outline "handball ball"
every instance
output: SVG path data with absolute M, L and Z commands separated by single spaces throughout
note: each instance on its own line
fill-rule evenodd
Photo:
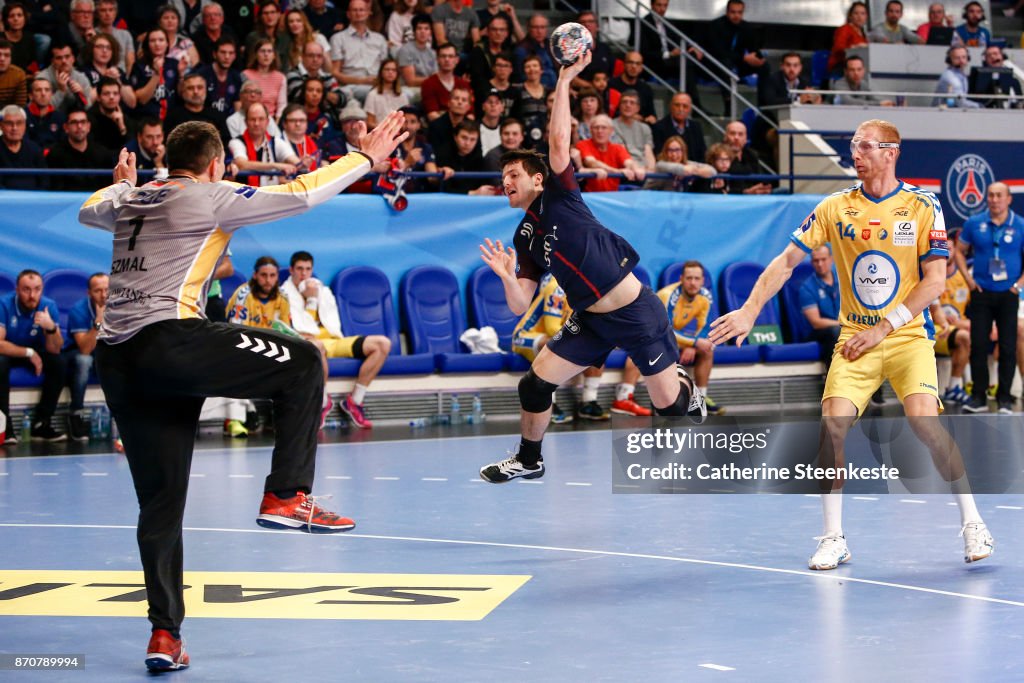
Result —
M 554 59 L 563 66 L 568 66 L 573 64 L 581 58 L 583 54 L 593 46 L 593 39 L 588 29 L 578 23 L 570 22 L 558 26 L 551 35 L 551 49 Z

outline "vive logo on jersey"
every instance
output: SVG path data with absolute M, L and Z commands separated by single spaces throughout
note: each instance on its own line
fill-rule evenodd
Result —
M 890 256 L 882 252 L 872 250 L 862 254 L 855 260 L 853 268 L 852 287 L 855 297 L 861 305 L 868 309 L 875 310 L 885 307 L 894 297 L 899 285 L 899 275 L 896 263 Z
M 235 190 L 235 195 L 241 195 L 245 199 L 251 199 L 257 191 L 257 187 L 253 186 L 245 185 L 246 186 L 241 186 Z
M 916 246 L 916 221 L 895 221 L 893 228 L 893 238 L 892 242 L 894 246 Z
M 966 219 L 985 210 L 987 188 L 995 180 L 992 168 L 982 156 L 972 153 L 968 153 L 957 158 L 949 168 L 943 188 L 945 196 L 959 216 Z

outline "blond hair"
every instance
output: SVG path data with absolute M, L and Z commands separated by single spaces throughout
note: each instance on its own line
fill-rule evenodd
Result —
M 858 130 L 869 128 L 874 128 L 879 134 L 879 142 L 890 142 L 901 143 L 901 137 L 897 128 L 893 123 L 879 119 L 873 119 L 864 122 L 858 126 Z

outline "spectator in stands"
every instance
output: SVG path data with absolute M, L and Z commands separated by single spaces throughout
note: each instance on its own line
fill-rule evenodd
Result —
M 201 21 L 201 12 L 203 8 L 209 4 L 212 0 L 169 0 L 169 4 L 173 6 L 178 12 L 180 29 L 183 34 L 192 38 L 200 31 Z
M 470 52 L 468 60 L 468 76 L 475 90 L 480 91 L 493 75 L 493 64 L 498 55 L 506 53 L 510 45 L 510 28 L 508 20 L 501 16 L 495 16 L 483 31 L 484 37 L 479 43 L 475 44 Z
M 89 277 L 87 296 L 75 303 L 69 310 L 67 324 L 69 337 L 64 343 L 63 362 L 68 371 L 68 385 L 70 390 L 69 421 L 69 437 L 77 441 L 87 441 L 91 433 L 84 404 L 85 393 L 94 364 L 93 354 L 107 303 L 109 290 L 109 275 L 98 271 Z
M 685 93 L 677 93 L 672 96 L 669 106 L 669 114 L 656 122 L 652 127 L 652 143 L 655 148 L 661 149 L 668 138 L 674 135 L 682 137 L 686 143 L 689 157 L 698 160 L 705 157 L 707 149 L 701 124 L 697 121 L 691 118 L 693 103 L 691 96 Z
M 482 103 L 492 92 L 497 93 L 502 102 L 505 114 L 509 115 L 516 110 L 520 94 L 520 88 L 511 84 L 510 79 L 513 72 L 513 59 L 511 53 L 506 52 L 498 55 L 494 58 L 491 78 L 481 86 L 474 84 L 475 89 L 475 100 L 477 104 L 476 116 L 479 118 L 483 113 Z
M 900 23 L 903 15 L 903 3 L 899 0 L 888 0 L 885 7 L 885 20 L 873 27 L 868 35 L 870 42 L 876 43 L 899 44 L 919 44 L 923 42 L 918 34 Z
M 632 51 L 625 54 L 623 72 L 609 82 L 610 87 L 622 93 L 630 89 L 637 93 L 640 101 L 640 117 L 647 124 L 654 124 L 658 121 L 655 112 L 653 88 L 642 78 L 643 72 L 643 58 L 639 52 Z
M 655 179 L 648 177 L 644 185 L 644 189 L 668 191 L 685 191 L 696 177 L 704 179 L 710 178 L 717 174 L 713 166 L 701 162 L 689 161 L 685 141 L 679 136 L 672 136 L 667 140 L 659 153 L 653 170 L 659 173 L 670 173 L 674 177 L 669 179 Z
M 329 43 L 324 36 L 313 29 L 302 9 L 291 8 L 281 17 L 281 25 L 279 29 L 282 40 L 278 44 L 278 55 L 281 65 L 281 70 L 286 72 L 298 66 L 302 60 L 304 47 L 311 42 L 317 42 L 325 52 L 330 50 Z
M 986 391 L 989 384 L 988 354 L 990 346 L 989 337 L 994 322 L 998 337 L 998 380 L 996 397 L 999 413 L 1012 414 L 1013 399 L 1010 393 L 1015 367 L 1017 322 L 1016 317 L 1021 290 L 1024 285 L 1024 269 L 1021 264 L 1024 247 L 1024 220 L 1010 209 L 1012 198 L 1008 185 L 1002 182 L 992 182 L 987 189 L 987 210 L 968 219 L 963 226 L 954 256 L 957 267 L 966 279 L 971 291 L 971 299 L 968 315 L 971 321 L 971 350 L 970 362 L 973 387 L 971 399 L 963 408 L 967 413 L 988 412 Z M 968 271 L 966 253 L 971 246 L 974 251 L 973 271 Z
M 541 68 L 541 74 L 540 81 L 545 88 L 552 89 L 557 81 L 557 70 L 550 50 L 549 29 L 550 25 L 548 20 L 544 15 L 535 14 L 530 17 L 528 24 L 528 34 L 515 49 L 514 54 L 518 75 L 523 81 L 527 78 L 524 69 L 527 58 L 533 56 L 540 60 Z
M 116 0 L 97 0 L 95 4 L 96 12 L 96 27 L 97 33 L 108 34 L 118 45 L 116 63 L 126 74 L 131 72 L 135 59 L 135 47 L 133 37 L 129 31 L 116 26 L 118 15 L 118 6 Z
M 930 3 L 928 10 L 928 21 L 918 26 L 916 32 L 923 43 L 928 43 L 930 32 L 933 27 L 947 27 L 952 28 L 954 24 L 953 16 L 947 13 L 942 3 Z
M 164 31 L 168 39 L 167 58 L 173 60 L 178 60 L 181 64 L 182 73 L 199 65 L 200 61 L 199 55 L 192 40 L 181 33 L 180 28 L 181 19 L 176 9 L 170 5 L 165 5 L 158 10 L 158 24 Z
M 25 71 L 16 65 L 12 64 L 12 44 L 5 39 L 0 38 L 0 106 L 13 104 L 23 108 L 28 102 L 27 77 Z
M 542 60 L 534 54 L 525 58 L 522 67 L 525 78 L 520 90 L 516 108 L 512 114 L 516 118 L 524 124 L 527 148 L 535 148 L 544 135 L 548 112 L 547 99 L 550 91 L 543 83 L 543 69 Z
M 262 91 L 259 85 L 251 81 L 243 81 L 239 93 L 239 108 L 227 118 L 226 125 L 229 135 L 233 138 L 242 135 L 246 127 L 245 118 L 245 112 L 252 103 L 262 101 Z M 267 133 L 274 137 L 280 136 L 280 131 L 277 125 L 273 120 L 269 120 L 267 126 Z
M 234 164 L 242 171 L 278 171 L 287 178 L 295 175 L 299 158 L 283 138 L 271 136 L 267 131 L 269 117 L 265 108 L 260 101 L 250 105 L 246 111 L 246 130 L 242 135 L 234 138 L 230 141 L 228 148 Z M 251 175 L 240 173 L 242 180 L 253 186 L 267 186 L 279 184 L 280 175 Z
M 200 65 L 194 72 L 202 77 L 206 83 L 205 103 L 217 116 L 225 127 L 229 116 L 235 112 L 235 105 L 239 101 L 243 80 L 241 72 L 234 68 L 237 52 L 237 44 L 231 36 L 223 35 L 216 41 L 211 62 Z
M 183 70 L 178 61 L 170 58 L 167 53 L 169 44 L 166 32 L 160 28 L 155 28 L 147 33 L 140 41 L 141 49 L 139 58 L 136 62 L 130 75 L 129 81 L 135 92 L 137 103 L 136 116 L 153 116 L 162 121 L 166 116 L 168 108 L 174 103 L 178 80 Z
M 388 114 L 410 104 L 408 94 L 403 92 L 399 80 L 399 71 L 397 61 L 388 57 L 381 64 L 373 87 L 367 95 L 364 107 L 368 114 L 367 125 L 370 130 Z
M 41 397 L 33 412 L 31 427 L 31 440 L 63 441 L 67 436 L 50 425 L 64 382 L 65 370 L 60 352 L 64 344 L 59 324 L 60 316 L 56 302 L 43 295 L 43 281 L 38 271 L 25 269 L 17 275 L 15 291 L 0 298 L 0 412 L 9 417 L 10 370 L 15 367 L 24 367 L 43 379 Z M 17 437 L 12 430 L 7 430 L 5 444 L 17 444 Z
M 742 78 L 750 76 L 767 77 L 766 60 L 761 51 L 763 40 L 751 24 L 744 19 L 745 5 L 744 0 L 727 0 L 726 14 L 711 21 L 708 28 L 708 40 L 707 47 L 709 54 L 720 62 L 733 73 Z
M 483 115 L 478 117 L 480 138 L 480 146 L 482 154 L 485 155 L 493 149 L 499 147 L 501 143 L 500 125 L 505 116 L 504 103 L 499 92 L 494 90 L 483 99 Z
M 769 77 L 758 80 L 758 103 L 760 107 L 777 107 L 794 103 L 807 104 L 820 104 L 822 100 L 819 93 L 803 93 L 799 94 L 792 91 L 812 89 L 809 82 L 803 75 L 803 63 L 799 54 L 795 52 L 787 52 L 781 58 L 780 69 Z M 778 123 L 778 112 L 772 108 L 764 113 Z
M 666 80 L 678 80 L 680 73 L 680 64 L 679 60 L 681 53 L 679 47 L 672 47 L 676 36 L 670 36 L 670 31 L 666 27 L 671 27 L 669 20 L 665 17 L 670 0 L 651 0 L 651 12 L 647 14 L 640 26 L 641 33 L 639 43 L 643 61 L 654 73 Z M 653 29 L 649 27 L 650 23 L 654 25 Z
M 864 59 L 855 55 L 846 59 L 843 77 L 833 83 L 832 90 L 845 92 L 838 92 L 833 99 L 833 104 L 840 105 L 870 105 L 893 106 L 894 101 L 874 95 L 871 91 L 870 78 L 866 72 Z
M 284 42 L 283 31 L 279 30 L 279 21 L 281 14 L 279 3 L 275 0 L 259 0 L 255 3 L 256 27 L 245 36 L 245 55 L 247 62 L 255 52 L 258 40 L 269 39 L 272 46 L 276 47 L 279 41 Z
M 328 4 L 327 0 L 308 0 L 304 10 L 311 25 L 320 33 L 325 36 L 332 36 L 345 27 L 339 9 L 332 3 Z
M 413 39 L 398 48 L 396 56 L 403 82 L 407 87 L 415 88 L 414 95 L 419 94 L 419 89 L 427 78 L 438 71 L 438 59 L 431 44 L 432 34 L 432 23 L 428 14 L 418 14 L 412 18 Z M 412 99 L 419 99 L 415 95 Z
M 579 141 L 576 146 L 581 155 L 584 168 L 592 172 L 593 177 L 587 179 L 585 190 L 593 192 L 613 192 L 619 190 L 620 178 L 607 177 L 609 173 L 620 173 L 629 181 L 643 182 L 646 174 L 644 167 L 636 163 L 624 146 L 610 141 L 614 129 L 612 119 L 603 113 L 593 118 L 590 125 L 591 139 Z
M 312 41 L 305 44 L 302 53 L 301 62 L 286 75 L 287 84 L 288 100 L 292 102 L 301 101 L 303 84 L 310 76 L 319 78 L 325 90 L 325 101 L 324 108 L 333 110 L 344 106 L 347 99 L 340 86 L 330 70 L 325 68 L 327 50 L 318 42 Z
M 956 46 L 977 47 L 987 47 L 992 41 L 992 36 L 988 29 L 980 25 L 986 19 L 984 9 L 980 2 L 973 1 L 968 3 L 964 6 L 963 17 L 965 22 L 955 28 L 952 45 Z
M 53 88 L 51 83 L 45 76 L 37 75 L 30 88 L 30 96 L 31 100 L 27 108 L 27 136 L 47 153 L 63 136 L 63 125 L 66 120 L 66 116 L 52 105 Z
M 428 124 L 427 137 L 433 148 L 440 165 L 444 165 L 439 161 L 453 156 L 454 137 L 456 128 L 470 113 L 470 101 L 469 88 L 457 86 L 452 91 L 449 98 L 447 113 L 435 119 Z
M 461 57 L 466 58 L 470 49 L 480 41 L 480 21 L 477 14 L 460 0 L 448 0 L 436 4 L 431 12 L 435 44 L 440 45 L 450 43 L 456 47 Z
M 640 104 L 638 92 L 629 90 L 622 93 L 619 108 L 618 115 L 614 120 L 614 140 L 625 146 L 636 163 L 648 170 L 653 170 L 655 165 L 655 158 L 653 146 L 653 139 L 650 126 L 640 118 Z
M 437 56 L 438 68 L 437 72 L 424 80 L 421 87 L 422 104 L 428 123 L 444 115 L 448 108 L 448 102 L 451 94 L 456 88 L 471 92 L 471 81 L 455 75 L 454 71 L 459 61 L 458 53 L 455 46 L 447 43 L 440 45 L 437 49 Z
M 696 384 L 705 398 L 708 415 L 723 415 L 726 409 L 712 400 L 708 393 L 708 385 L 714 359 L 714 346 L 707 338 L 710 331 L 710 312 L 713 299 L 710 291 L 704 287 L 704 267 L 699 261 L 689 260 L 684 263 L 679 281 L 660 289 L 657 294 L 666 308 L 680 352 L 679 363 L 684 366 L 693 366 L 693 375 Z
M 500 159 L 503 154 L 522 147 L 524 134 L 521 122 L 514 118 L 508 117 L 503 120 L 500 126 L 500 144 L 484 155 L 484 170 L 501 173 Z
M 510 39 L 515 43 L 520 43 L 526 36 L 526 32 L 521 25 L 518 18 L 515 7 L 513 4 L 499 0 L 486 0 L 486 4 L 483 8 L 476 10 L 481 28 L 485 28 L 489 23 L 491 18 L 499 16 L 505 18 L 511 28 L 511 34 Z
M 717 174 L 727 174 L 736 155 L 733 149 L 725 143 L 713 143 L 707 151 L 705 159 L 708 165 L 712 166 Z M 701 178 L 695 179 L 691 185 L 691 191 L 700 193 L 723 194 L 728 194 L 733 191 L 730 181 L 720 177 L 712 177 L 707 179 Z
M 969 60 L 969 55 L 966 47 L 960 46 L 953 46 L 948 49 L 946 59 L 947 67 L 940 76 L 935 91 L 938 95 L 933 101 L 933 106 L 972 108 L 979 108 L 982 106 L 976 101 L 968 98 L 969 86 L 967 71 Z
M 383 365 L 391 349 L 391 340 L 384 335 L 345 336 L 341 327 L 335 296 L 327 285 L 313 277 L 313 257 L 309 252 L 299 251 L 292 255 L 290 262 L 290 276 L 280 288 L 288 300 L 294 329 L 305 338 L 315 344 L 324 358 L 355 358 L 362 361 L 352 393 L 337 406 L 357 428 L 372 428 L 372 423 L 365 415 L 363 405 L 366 392 Z
M 12 63 L 31 75 L 40 69 L 40 60 L 37 52 L 36 37 L 34 33 L 25 29 L 28 19 L 27 10 L 21 1 L 5 2 L 1 15 L 3 31 L 1 36 L 11 43 Z
M 388 57 L 387 40 L 383 35 L 370 30 L 367 24 L 370 13 L 370 3 L 366 0 L 350 0 L 347 13 L 350 23 L 348 27 L 332 36 L 330 43 L 331 47 L 334 72 L 345 93 L 362 103 L 371 88 L 381 63 Z
M 91 125 L 85 109 L 78 109 L 70 112 L 64 125 L 65 138 L 53 147 L 47 157 L 47 163 L 50 168 L 71 169 L 100 169 L 109 170 L 113 165 L 117 153 L 91 140 Z M 83 174 L 81 175 L 60 175 L 53 178 L 51 185 L 55 190 L 92 192 L 110 185 L 109 174 Z
M 339 114 L 339 121 L 343 135 L 330 140 L 326 146 L 321 140 L 320 145 L 328 159 L 332 161 L 339 157 L 354 151 L 360 151 L 359 142 L 360 131 L 358 123 L 367 121 L 367 114 L 356 100 L 351 100 Z M 356 193 L 369 193 L 373 191 L 373 180 L 369 176 L 350 185 L 344 192 L 351 194 Z M 391 168 L 390 160 L 385 160 L 369 169 L 374 173 L 385 173 Z
M 141 170 L 156 170 L 156 178 L 167 178 L 168 170 L 165 161 L 165 152 L 163 128 L 161 122 L 154 117 L 146 117 L 141 120 L 136 135 L 126 144 L 126 149 L 136 155 L 137 168 Z M 146 179 L 140 179 L 143 184 Z
M 69 4 L 69 16 L 70 20 L 65 26 L 65 40 L 76 54 L 81 52 L 87 43 L 96 34 L 95 19 L 95 7 L 92 0 L 71 0 Z
M 609 76 L 603 72 L 595 72 L 593 76 L 592 82 L 594 89 L 600 96 L 602 101 L 602 106 L 607 114 L 614 117 L 617 111 L 618 106 L 621 94 L 618 90 L 610 86 Z
M 206 104 L 207 90 L 207 85 L 203 76 L 197 72 L 186 75 L 180 82 L 179 89 L 179 103 L 171 108 L 163 123 L 167 136 L 178 125 L 187 121 L 204 121 L 209 123 L 217 129 L 222 139 L 225 143 L 230 140 L 224 120 L 219 113 Z
M 108 78 L 115 80 L 121 87 L 121 100 L 128 109 L 133 109 L 136 104 L 134 91 L 129 83 L 127 73 L 118 64 L 120 60 L 120 46 L 110 34 L 96 33 L 88 42 L 83 51 L 83 56 L 88 57 L 81 69 L 98 97 L 98 89 L 101 79 Z
M 258 84 L 262 92 L 261 100 L 271 119 L 276 120 L 287 103 L 286 79 L 280 68 L 277 53 L 271 40 L 266 38 L 260 38 L 254 43 L 253 51 L 248 54 L 247 67 L 242 73 L 243 77 Z
M 747 130 L 742 121 L 732 121 L 726 125 L 725 131 L 724 142 L 731 147 L 735 155 L 728 172 L 733 175 L 752 175 L 764 173 L 759 158 L 755 150 L 748 145 Z M 747 194 L 771 194 L 771 186 L 768 182 L 758 181 L 749 182 L 732 180 L 730 192 L 738 191 Z
M 104 76 L 98 83 L 98 96 L 95 103 L 91 106 L 87 112 L 90 122 L 93 139 L 102 146 L 112 150 L 119 150 L 126 144 L 128 133 L 128 122 L 121 98 L 121 85 L 114 79 Z
M 968 92 L 975 93 L 1010 95 L 1021 95 L 1021 85 L 1009 70 L 1004 70 L 1006 58 L 1002 48 L 996 45 L 989 45 L 985 50 L 983 56 L 983 66 L 992 69 L 998 69 L 1002 71 L 984 73 L 975 68 L 970 69 Z M 981 105 L 987 108 L 1002 108 L 1006 109 L 1019 107 L 1021 103 L 1020 98 L 995 98 L 987 100 L 978 100 Z
M 38 73 L 49 80 L 53 89 L 52 103 L 54 107 L 66 114 L 71 109 L 77 107 L 86 108 L 94 101 L 94 93 L 87 77 L 75 68 L 75 56 L 70 45 L 58 42 L 53 42 L 50 49 L 51 59 L 51 65 Z
M 600 38 L 599 25 L 596 14 L 589 10 L 584 10 L 578 16 L 576 21 L 585 27 L 590 33 L 593 39 L 592 56 L 590 64 L 575 78 L 572 85 L 575 90 L 586 87 L 593 87 L 592 80 L 594 72 L 603 72 L 610 75 L 615 71 L 616 60 L 611 48 Z M 651 114 L 653 114 L 653 97 Z M 620 92 L 626 88 L 619 88 Z
M 321 158 L 321 151 L 316 141 L 307 132 L 308 117 L 301 104 L 294 103 L 287 105 L 281 118 L 282 138 L 288 143 L 299 160 L 297 167 L 297 173 L 306 173 L 317 169 Z
M 407 139 L 402 142 L 397 149 L 398 157 L 401 162 L 401 170 L 406 171 L 436 173 L 438 170 L 432 146 L 426 140 L 421 133 L 422 123 L 419 112 L 415 107 L 409 106 L 402 108 L 405 119 L 405 125 L 404 130 L 409 133 Z M 408 178 L 403 188 L 407 193 L 424 191 L 427 184 L 426 180 L 415 178 Z
M 483 172 L 485 169 L 479 141 L 479 123 L 470 119 L 464 119 L 455 127 L 454 144 L 450 146 L 451 152 L 450 156 L 444 157 L 438 155 L 437 162 L 439 170 L 444 174 L 443 191 L 447 193 L 475 195 L 479 194 L 496 195 L 499 191 L 494 185 L 482 178 L 461 178 L 451 179 L 454 173 L 471 172 Z
M 342 135 L 340 126 L 335 111 L 327 107 L 324 101 L 324 83 L 316 77 L 308 77 L 303 84 L 298 104 L 302 107 L 308 121 L 305 133 L 315 139 L 322 150 L 332 141 Z
M 237 62 L 240 42 L 239 38 L 231 28 L 225 25 L 225 13 L 223 8 L 218 2 L 211 2 L 203 5 L 201 12 L 201 27 L 191 34 L 202 65 L 211 65 L 217 60 L 216 53 L 219 48 L 221 39 L 229 39 L 235 49 L 235 55 L 231 63 L 224 68 L 240 69 L 240 63 Z
M 591 88 L 580 91 L 578 99 L 579 107 L 578 132 L 579 139 L 583 140 L 591 138 L 590 129 L 590 124 L 592 120 L 596 115 L 605 113 L 603 107 L 603 102 L 597 92 Z
M 34 168 L 43 169 L 47 167 L 42 147 L 32 140 L 26 138 L 26 116 L 23 110 L 16 105 L 6 105 L 0 112 L 0 130 L 2 134 L 0 141 L 0 168 Z M 47 177 L 36 174 L 26 175 L 0 175 L 0 187 L 8 189 L 31 190 L 48 188 Z
M 399 49 L 407 43 L 413 41 L 413 30 L 412 19 L 426 11 L 422 0 L 399 0 L 395 5 L 385 24 L 384 34 L 387 40 L 389 48 L 389 54 L 396 56 Z
M 811 329 L 809 340 L 818 342 L 820 349 L 820 359 L 825 365 L 827 373 L 841 329 L 840 314 L 840 297 L 838 279 L 830 246 L 826 244 L 811 251 L 811 264 L 814 272 L 804 280 L 799 291 L 799 306 Z
M 828 68 L 831 73 L 836 74 L 845 66 L 847 57 L 846 52 L 850 48 L 862 46 L 868 44 L 866 29 L 868 22 L 868 8 L 865 2 L 858 0 L 851 4 L 847 12 L 847 22 L 836 30 L 833 40 L 833 44 L 828 63 Z

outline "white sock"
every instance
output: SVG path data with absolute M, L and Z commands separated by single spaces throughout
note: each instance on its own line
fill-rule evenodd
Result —
M 949 387 L 952 388 L 957 388 L 963 386 L 963 377 L 954 377 L 950 376 Z
M 982 519 L 976 505 L 973 495 L 970 491 L 970 486 L 966 474 L 959 479 L 950 483 L 951 489 L 953 493 L 954 500 L 957 504 L 960 512 L 961 522 L 961 526 L 970 522 L 981 522 Z
M 990 386 L 994 386 L 998 381 L 998 361 L 990 356 L 989 355 L 988 362 L 989 376 L 989 380 Z
M 617 388 L 616 395 L 616 400 L 627 400 L 634 394 L 635 388 L 634 384 L 620 383 Z
M 323 396 L 322 407 L 326 407 L 326 406 L 330 405 L 332 400 L 329 393 L 325 387 Z
M 367 390 L 366 386 L 356 383 L 351 394 L 352 401 L 358 405 L 362 405 Z
M 597 400 L 600 383 L 600 378 L 596 377 L 586 377 L 584 380 L 584 385 L 582 395 L 582 403 L 588 403 Z
M 822 504 L 824 523 L 823 535 L 843 535 L 842 526 L 842 493 L 837 490 L 830 494 L 822 494 L 821 498 Z
M 707 396 L 707 386 L 698 386 L 697 388 L 703 396 Z

